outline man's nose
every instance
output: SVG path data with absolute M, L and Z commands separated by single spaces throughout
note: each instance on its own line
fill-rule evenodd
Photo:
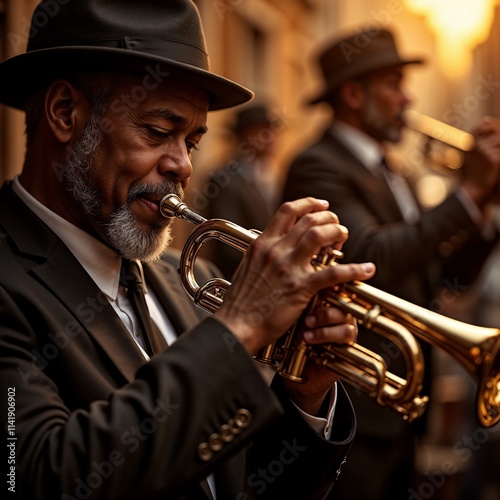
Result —
M 193 173 L 193 169 L 190 154 L 185 144 L 183 144 L 171 149 L 165 154 L 161 158 L 158 163 L 158 169 L 160 174 L 164 176 L 167 175 L 175 178 L 179 182 L 183 184 L 186 183 Z

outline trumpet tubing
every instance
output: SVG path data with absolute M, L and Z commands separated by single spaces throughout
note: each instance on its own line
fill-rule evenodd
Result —
M 411 421 L 423 414 L 428 398 L 420 395 L 425 367 L 418 338 L 445 352 L 461 364 L 477 383 L 476 414 L 481 426 L 490 427 L 500 421 L 500 330 L 469 325 L 422 308 L 361 282 L 355 281 L 322 290 L 311 302 L 310 309 L 319 304 L 335 306 L 353 315 L 358 322 L 394 343 L 401 351 L 406 363 L 406 379 L 390 373 L 382 357 L 358 344 L 350 345 L 325 344 L 312 346 L 301 339 L 302 325 L 300 321 L 277 341 L 261 350 L 255 358 L 260 362 L 278 365 L 277 373 L 290 380 L 302 383 L 304 369 L 307 363 L 315 363 L 333 371 L 343 380 L 361 389 L 382 406 L 387 406 L 406 420 Z M 194 275 L 195 262 L 202 245 L 215 238 L 244 253 L 260 232 L 245 229 L 229 221 L 218 219 L 208 220 L 193 212 L 176 195 L 167 195 L 160 202 L 160 211 L 166 217 L 183 218 L 197 225 L 187 240 L 181 253 L 179 273 L 186 291 L 200 307 L 213 314 L 222 304 L 225 292 L 231 284 L 226 280 L 215 278 L 199 286 Z M 310 262 L 317 269 L 336 264 L 341 252 L 325 249 Z
M 405 125 L 409 128 L 430 138 L 441 142 L 459 150 L 465 152 L 473 149 L 475 142 L 474 136 L 469 133 L 433 118 L 419 113 L 413 110 L 405 110 L 404 115 Z

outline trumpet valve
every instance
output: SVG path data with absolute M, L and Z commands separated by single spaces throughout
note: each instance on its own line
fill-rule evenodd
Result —
M 254 357 L 256 361 L 269 365 L 276 365 L 279 355 L 279 350 L 278 341 L 276 341 L 259 350 L 257 354 Z
M 333 248 L 329 247 L 323 247 L 317 255 L 313 256 L 312 263 L 313 267 L 317 270 L 331 265 L 335 265 L 337 261 L 343 258 L 344 256 L 343 252 Z
M 309 352 L 311 348 L 305 341 L 301 340 L 296 343 L 294 347 L 286 350 L 283 360 L 278 369 L 278 373 L 284 378 L 291 381 L 301 383 L 305 383 L 307 379 L 302 375 L 309 356 Z

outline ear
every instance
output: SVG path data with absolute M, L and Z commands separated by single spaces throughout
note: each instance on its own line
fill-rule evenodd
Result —
M 366 91 L 364 87 L 358 81 L 349 80 L 344 82 L 340 90 L 342 102 L 344 102 L 347 107 L 354 111 L 358 110 L 363 106 L 365 101 Z
M 58 80 L 51 84 L 46 93 L 45 102 L 45 112 L 46 118 L 54 136 L 58 141 L 64 144 L 70 144 L 79 133 L 81 125 L 86 123 L 88 116 L 88 102 L 83 92 L 76 88 L 69 82 L 65 80 Z

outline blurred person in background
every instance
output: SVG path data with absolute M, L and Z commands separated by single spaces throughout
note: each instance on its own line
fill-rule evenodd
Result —
M 206 197 L 207 204 L 203 214 L 208 218 L 219 218 L 229 220 L 247 229 L 263 230 L 276 210 L 278 193 L 276 160 L 277 142 L 284 125 L 273 109 L 269 105 L 252 102 L 240 108 L 235 114 L 230 129 L 233 140 L 233 149 L 227 162 L 221 167 L 211 173 L 207 180 L 214 188 L 205 190 L 212 195 Z M 214 243 L 211 249 L 210 258 L 222 272 L 229 281 L 241 261 L 242 253 L 224 244 Z
M 447 277 L 464 285 L 474 279 L 498 238 L 498 231 L 489 217 L 491 202 L 499 186 L 500 138 L 498 126 L 490 120 L 483 120 L 474 130 L 476 148 L 466 156 L 461 182 L 445 201 L 427 212 L 422 211 L 413 186 L 389 160 L 386 145 L 399 142 L 405 125 L 404 112 L 412 103 L 404 88 L 405 68 L 423 63 L 421 58 L 400 56 L 392 31 L 384 30 L 354 31 L 330 42 L 318 56 L 323 79 L 323 89 L 309 104 L 325 103 L 332 110 L 332 120 L 317 140 L 298 153 L 291 163 L 285 182 L 283 201 L 312 196 L 328 200 L 332 209 L 349 231 L 343 262 L 355 262 L 367 259 L 376 263 L 377 272 L 370 284 L 422 307 L 429 307 L 436 291 Z M 407 498 L 415 479 L 415 440 L 425 430 L 425 416 L 410 425 L 388 409 L 377 406 L 363 392 L 347 387 L 356 408 L 359 431 L 335 492 L 335 499 L 384 500 L 391 498 Z M 400 352 L 386 339 L 360 327 L 359 343 L 384 357 L 390 371 L 404 378 L 405 366 Z M 431 380 L 431 351 L 428 344 L 422 343 L 426 366 L 423 394 L 429 395 Z

